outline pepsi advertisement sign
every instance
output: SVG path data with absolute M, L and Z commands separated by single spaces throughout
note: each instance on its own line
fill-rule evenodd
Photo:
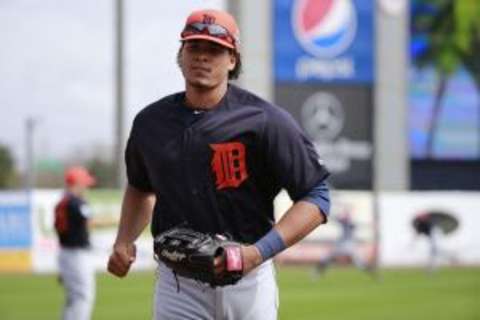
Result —
M 374 4 L 372 0 L 276 0 L 274 8 L 274 69 L 276 82 L 322 82 L 369 83 L 373 82 L 374 48 Z

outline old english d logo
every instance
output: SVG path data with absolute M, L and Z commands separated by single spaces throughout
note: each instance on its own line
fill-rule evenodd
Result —
M 229 142 L 231 143 L 214 144 L 210 144 L 210 147 L 215 151 L 211 163 L 212 169 L 216 176 L 216 182 L 217 190 L 223 189 L 229 187 L 238 187 L 248 177 L 245 158 L 246 154 L 244 144 L 237 142 Z
M 206 24 L 214 24 L 216 19 L 214 18 L 216 17 L 206 14 L 204 14 L 203 17 L 203 23 Z

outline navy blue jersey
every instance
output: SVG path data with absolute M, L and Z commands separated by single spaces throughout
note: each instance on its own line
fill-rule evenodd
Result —
M 229 234 L 237 241 L 253 243 L 270 230 L 274 222 L 273 200 L 281 189 L 285 187 L 293 201 L 301 200 L 314 187 L 328 176 L 326 169 L 320 164 L 318 156 L 312 144 L 305 136 L 291 116 L 285 111 L 240 88 L 230 85 L 227 92 L 217 107 L 209 111 L 195 111 L 185 105 L 185 92 L 168 96 L 146 107 L 135 118 L 125 152 L 128 180 L 130 185 L 140 190 L 154 193 L 157 197 L 151 228 L 154 236 L 170 227 L 184 223 L 201 232 Z
M 66 194 L 59 203 L 55 206 L 55 215 L 54 226 L 61 246 L 68 248 L 85 248 L 90 247 L 88 227 L 88 220 L 91 214 L 91 211 L 87 204 L 83 199 L 71 194 Z

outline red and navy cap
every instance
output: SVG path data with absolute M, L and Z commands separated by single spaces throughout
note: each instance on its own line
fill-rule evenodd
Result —
M 79 166 L 74 166 L 67 169 L 64 176 L 65 182 L 68 186 L 79 185 L 87 187 L 93 186 L 96 182 L 95 178 L 90 174 L 86 168 Z
M 185 41 L 198 39 L 211 41 L 231 49 L 238 51 L 240 43 L 240 34 L 238 26 L 232 15 L 224 11 L 210 9 L 193 11 L 187 18 L 184 29 L 181 34 L 181 41 Z

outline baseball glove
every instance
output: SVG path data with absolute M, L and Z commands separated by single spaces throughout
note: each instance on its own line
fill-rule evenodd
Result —
M 222 236 L 205 234 L 187 228 L 179 227 L 175 227 L 166 231 L 155 237 L 154 242 L 154 252 L 156 260 L 164 263 L 177 275 L 201 281 L 208 284 L 212 287 L 230 285 L 237 283 L 241 278 L 243 274 L 243 262 L 241 250 L 241 245 Z M 215 259 L 221 257 L 224 264 L 223 272 L 216 274 L 214 264 Z

